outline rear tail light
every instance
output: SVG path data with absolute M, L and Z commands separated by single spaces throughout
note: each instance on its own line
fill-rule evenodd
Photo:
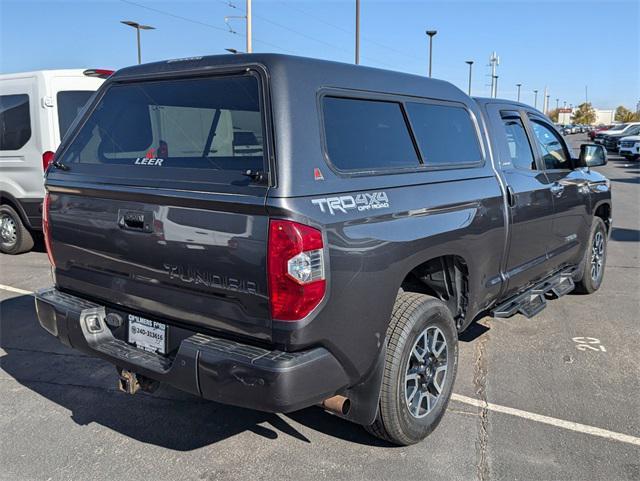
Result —
M 48 257 L 50 262 L 53 267 L 55 267 L 55 263 L 52 251 L 51 244 L 52 246 L 51 237 L 51 231 L 49 211 L 50 201 L 50 196 L 48 192 L 44 196 L 42 215 L 42 223 L 45 245 Z
M 317 229 L 291 221 L 281 220 L 270 220 L 268 248 L 268 264 L 269 290 L 271 306 L 271 314 L 273 319 L 285 321 L 295 321 L 303 319 L 321 302 L 325 294 L 326 286 L 322 233 Z
M 46 172 L 49 165 L 53 162 L 54 158 L 54 152 L 50 151 L 47 151 L 43 153 L 42 158 L 43 172 Z

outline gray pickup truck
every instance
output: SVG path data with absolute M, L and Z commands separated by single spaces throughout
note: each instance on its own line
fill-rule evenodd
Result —
M 160 381 L 213 401 L 273 412 L 289 412 L 316 405 L 365 427 L 373 434 L 397 444 L 417 443 L 435 429 L 446 409 L 457 373 L 457 335 L 482 316 L 536 315 L 550 299 L 574 291 L 593 293 L 602 282 L 612 210 L 609 180 L 590 168 L 607 162 L 603 146 L 583 145 L 576 159 L 547 117 L 529 106 L 500 99 L 472 99 L 450 83 L 402 73 L 291 56 L 260 54 L 177 59 L 121 69 L 108 79 L 60 147 L 47 173 L 43 228 L 56 285 L 35 295 L 40 325 L 65 344 L 115 364 L 123 391 L 153 390 Z

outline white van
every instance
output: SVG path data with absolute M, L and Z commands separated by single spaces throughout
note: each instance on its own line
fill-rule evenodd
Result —
M 78 113 L 102 83 L 113 72 L 109 70 L 90 70 L 71 69 L 67 70 L 50 70 L 0 75 L 0 253 L 17 254 L 30 250 L 33 245 L 33 231 L 41 230 L 41 205 L 44 194 L 43 174 L 61 140 Z

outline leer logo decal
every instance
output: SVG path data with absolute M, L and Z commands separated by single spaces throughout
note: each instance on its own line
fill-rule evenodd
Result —
M 156 157 L 156 149 L 150 148 L 146 153 L 144 157 L 140 157 L 136 158 L 134 164 L 139 165 L 162 166 L 163 158 Z
M 337 212 L 341 212 L 345 214 L 350 210 L 366 211 L 376 209 L 389 208 L 389 200 L 385 191 L 380 192 L 366 193 L 355 194 L 355 196 L 349 195 L 314 199 L 310 200 L 313 204 L 318 206 L 323 213 L 328 211 L 332 216 Z

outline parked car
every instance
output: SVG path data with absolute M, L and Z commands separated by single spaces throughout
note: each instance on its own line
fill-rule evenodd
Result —
M 590 140 L 593 141 L 595 140 L 596 134 L 612 128 L 612 126 L 608 125 L 606 126 L 598 126 L 591 129 L 588 135 Z
M 640 135 L 633 135 L 631 136 L 622 137 L 619 142 L 619 154 L 624 157 L 630 160 L 638 160 L 640 157 Z
M 40 71 L 0 75 L 0 252 L 7 254 L 17 254 L 30 250 L 33 245 L 33 233 L 41 230 L 41 205 L 44 194 L 43 173 L 52 159 L 54 152 L 78 113 L 111 71 L 99 70 L 44 70 Z
M 609 129 L 598 132 L 595 136 L 594 141 L 597 144 L 603 144 L 603 140 L 606 135 L 615 135 L 622 132 L 631 124 L 627 123 L 623 124 L 618 124 L 614 125 Z
M 247 54 L 183 59 L 124 68 L 108 79 L 56 153 L 56 164 L 47 171 L 44 210 L 45 238 L 56 286 L 37 292 L 35 301 L 41 326 L 65 344 L 118 366 L 120 388 L 128 393 L 153 389 L 161 381 L 213 401 L 272 412 L 289 412 L 316 405 L 366 427 L 372 434 L 401 445 L 419 442 L 437 426 L 446 410 L 456 377 L 459 333 L 487 312 L 498 317 L 538 314 L 551 295 L 559 297 L 575 289 L 591 294 L 602 284 L 611 219 L 610 181 L 590 167 L 606 163 L 603 146 L 583 145 L 577 159 L 547 117 L 527 105 L 499 99 L 472 99 L 449 82 L 348 64 L 271 54 Z M 249 149 L 233 149 L 234 131 L 252 133 Z M 171 223 L 171 243 L 164 231 L 165 219 Z
M 614 152 L 618 153 L 619 142 L 623 137 L 639 135 L 640 133 L 640 122 L 635 124 L 631 124 L 626 128 L 622 132 L 614 134 L 610 133 L 605 135 L 602 140 L 603 144 L 608 151 Z

